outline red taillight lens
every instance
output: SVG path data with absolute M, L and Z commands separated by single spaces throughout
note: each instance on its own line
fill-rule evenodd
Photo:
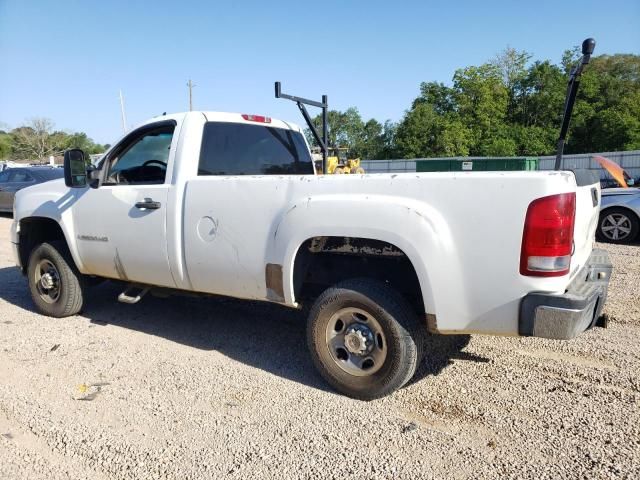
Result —
M 256 122 L 261 123 L 271 123 L 271 118 L 266 116 L 256 115 L 247 114 L 243 114 L 241 115 L 244 120 Z
M 576 198 L 575 193 L 566 193 L 544 197 L 535 200 L 528 206 L 524 227 L 521 253 L 520 274 L 528 276 L 561 276 L 569 273 L 573 242 Z

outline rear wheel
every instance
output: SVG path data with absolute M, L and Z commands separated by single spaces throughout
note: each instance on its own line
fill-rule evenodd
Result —
M 39 245 L 32 252 L 29 259 L 27 271 L 29 287 L 33 301 L 40 312 L 46 315 L 54 317 L 64 317 L 74 315 L 81 310 L 83 303 L 84 278 L 77 270 L 65 243 L 56 241 Z
M 326 290 L 314 303 L 309 316 L 307 330 L 308 345 L 316 368 L 329 384 L 338 391 L 354 398 L 369 400 L 382 397 L 391 393 L 406 384 L 414 374 L 421 359 L 424 332 L 415 312 L 401 295 L 384 283 L 368 279 L 354 279 L 342 282 Z
M 638 235 L 640 228 L 640 222 L 637 216 L 628 210 L 623 208 L 611 208 L 601 212 L 598 225 L 597 236 L 599 240 L 614 243 L 627 243 L 633 241 Z

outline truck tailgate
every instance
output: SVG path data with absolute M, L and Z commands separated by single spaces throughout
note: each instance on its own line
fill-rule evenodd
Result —
M 593 244 L 599 216 L 600 204 L 600 189 L 599 180 L 589 172 L 583 171 L 575 172 L 577 186 L 576 189 L 576 211 L 574 233 L 574 251 L 571 264 L 571 273 L 572 277 L 585 265 L 593 248 Z

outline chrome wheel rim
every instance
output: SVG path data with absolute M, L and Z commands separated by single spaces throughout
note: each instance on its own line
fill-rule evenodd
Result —
M 345 372 L 355 376 L 369 376 L 378 371 L 384 364 L 387 354 L 387 342 L 380 323 L 369 313 L 363 309 L 349 307 L 341 309 L 332 315 L 326 327 L 326 345 L 330 355 L 336 365 Z
M 601 229 L 603 235 L 610 240 L 623 240 L 629 236 L 632 228 L 631 221 L 626 215 L 618 213 L 613 213 L 608 215 L 603 219 Z
M 53 263 L 46 259 L 42 259 L 37 263 L 34 273 L 34 283 L 37 291 L 41 299 L 47 303 L 53 304 L 58 301 L 60 294 L 61 282 L 59 272 Z

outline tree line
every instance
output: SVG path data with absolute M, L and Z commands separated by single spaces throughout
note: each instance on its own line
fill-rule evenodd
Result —
M 8 131 L 0 130 L 0 160 L 24 160 L 34 162 L 46 162 L 50 156 L 61 156 L 65 150 L 72 148 L 80 148 L 89 154 L 102 153 L 110 146 L 96 143 L 83 132 L 71 133 L 54 129 L 54 123 L 48 118 L 33 118 L 26 124 Z
M 355 107 L 343 111 L 328 111 L 329 145 L 349 147 L 351 156 L 372 159 L 411 158 L 457 156 L 531 156 L 555 154 L 569 71 L 579 56 L 579 48 L 565 52 L 559 65 L 548 60 L 531 62 L 530 53 L 508 48 L 493 59 L 479 66 L 470 66 L 456 71 L 450 85 L 436 82 L 424 82 L 420 85 L 419 94 L 399 122 L 387 121 L 383 124 L 374 119 L 364 121 Z M 569 132 L 565 153 L 583 153 L 640 149 L 640 55 L 616 54 L 594 57 L 583 74 Z M 321 118 L 319 114 L 314 120 L 315 127 L 321 129 Z M 315 143 L 312 136 L 307 132 L 308 141 Z

